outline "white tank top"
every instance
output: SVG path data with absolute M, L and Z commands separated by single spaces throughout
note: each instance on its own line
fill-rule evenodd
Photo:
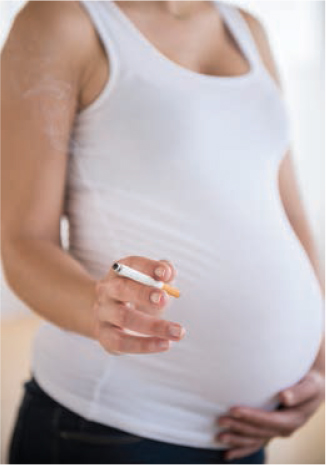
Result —
M 104 277 L 115 260 L 131 255 L 171 260 L 179 273 L 174 283 L 181 291 L 181 298 L 172 300 L 162 317 L 181 324 L 188 330 L 184 340 L 173 343 L 169 352 L 115 356 L 106 352 L 96 341 L 59 328 L 47 322 L 41 326 L 34 342 L 32 369 L 42 388 L 64 406 L 88 419 L 148 438 L 181 445 L 217 449 L 229 448 L 213 439 L 220 430 L 216 419 L 234 405 L 244 405 L 272 410 L 278 404 L 276 393 L 296 382 L 308 371 L 318 351 L 323 331 L 323 297 L 311 264 L 284 211 L 278 189 L 278 167 L 290 144 L 287 112 L 277 86 L 262 62 L 249 28 L 238 10 L 232 5 L 219 1 L 213 3 L 250 64 L 250 71 L 241 76 L 221 77 L 196 73 L 169 60 L 139 31 L 134 23 L 112 1 L 82 1 L 96 28 L 111 62 L 110 77 L 100 96 L 77 116 L 71 138 L 65 209 L 70 223 L 70 253 L 96 278 Z

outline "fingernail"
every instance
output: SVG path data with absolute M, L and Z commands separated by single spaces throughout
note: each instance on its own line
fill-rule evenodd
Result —
M 177 325 L 171 325 L 169 328 L 169 332 L 170 336 L 175 337 L 180 337 L 183 332 L 184 332 L 183 328 Z
M 168 349 L 169 347 L 169 341 L 161 341 L 159 342 L 158 342 L 156 346 L 161 349 Z
M 237 418 L 241 418 L 242 416 L 242 412 L 237 411 L 233 411 L 232 413 L 232 417 L 233 416 Z
M 158 277 L 163 278 L 165 274 L 165 270 L 166 272 L 165 268 L 161 267 L 159 267 L 155 269 L 155 273 Z
M 172 265 L 169 260 L 163 260 L 165 261 L 167 266 L 161 267 L 164 268 L 165 274 L 164 276 L 165 280 L 169 280 L 171 278 L 172 274 Z M 160 266 L 159 268 L 161 268 Z
M 150 294 L 150 300 L 154 303 L 159 303 L 161 298 L 161 294 L 156 292 L 154 292 Z

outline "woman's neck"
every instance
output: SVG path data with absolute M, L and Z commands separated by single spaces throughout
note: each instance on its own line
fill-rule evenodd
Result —
M 182 18 L 184 17 L 186 18 L 191 16 L 201 10 L 204 2 L 200 1 L 190 0 L 191 1 L 183 0 L 182 1 L 176 0 L 168 0 L 164 1 L 160 1 L 162 7 L 166 9 L 166 11 L 174 16 Z
M 135 7 L 140 8 L 148 12 L 155 12 L 159 11 L 179 19 L 185 19 L 190 18 L 198 13 L 207 9 L 207 5 L 211 2 L 200 0 L 164 0 L 156 1 L 158 0 L 150 1 L 151 0 L 140 1 L 138 0 L 137 2 L 133 1 L 122 1 L 126 6 Z

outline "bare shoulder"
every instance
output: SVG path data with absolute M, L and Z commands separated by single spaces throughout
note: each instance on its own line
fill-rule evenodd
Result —
M 81 85 L 93 45 L 91 39 L 94 33 L 91 23 L 76 1 L 31 1 L 26 4 L 16 17 L 3 48 L 1 56 L 1 111 L 2 117 L 1 163 L 3 175 L 1 180 L 2 196 L 2 230 L 5 237 L 37 237 L 47 238 L 56 243 L 60 244 L 60 219 L 63 207 L 70 136 L 74 121 Z M 13 185 L 10 173 L 15 173 L 15 182 Z
M 257 16 L 250 13 L 244 9 L 238 7 L 238 10 L 244 18 L 247 23 L 258 48 L 261 57 L 266 67 L 279 86 L 281 86 L 280 78 L 279 74 L 273 54 L 266 29 L 263 24 L 258 18 Z
M 72 78 L 81 78 L 87 67 L 91 56 L 94 37 L 94 29 L 85 12 L 77 1 L 28 1 L 16 16 L 2 52 L 3 58 L 15 57 L 20 59 L 20 66 L 32 66 L 32 64 L 50 64 L 51 60 L 56 69 L 62 68 L 63 73 L 70 74 Z
M 92 26 L 84 10 L 78 1 L 40 1 L 28 1 L 18 14 L 15 20 L 16 28 L 23 30 L 27 29 L 30 34 L 35 35 L 35 29 L 39 32 L 50 35 L 55 34 L 58 40 L 63 40 L 70 39 L 70 42 L 74 44 L 82 41 L 82 45 L 86 45 L 90 34 L 92 33 Z

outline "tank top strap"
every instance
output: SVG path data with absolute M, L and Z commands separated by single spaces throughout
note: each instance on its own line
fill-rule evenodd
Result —
M 236 6 L 219 0 L 214 0 L 214 2 L 217 6 L 235 37 L 236 37 L 239 44 L 243 52 L 247 57 L 253 67 L 261 67 L 263 64 L 256 42 L 248 25 L 247 22 Z
M 123 70 L 123 68 L 130 68 L 133 55 L 129 52 L 132 50 L 131 41 L 128 31 L 121 23 L 121 19 L 116 14 L 116 7 L 114 8 L 112 4 L 112 0 L 100 1 L 102 0 L 79 0 L 79 2 L 89 16 L 103 45 L 110 64 L 110 80 L 112 83 Z

